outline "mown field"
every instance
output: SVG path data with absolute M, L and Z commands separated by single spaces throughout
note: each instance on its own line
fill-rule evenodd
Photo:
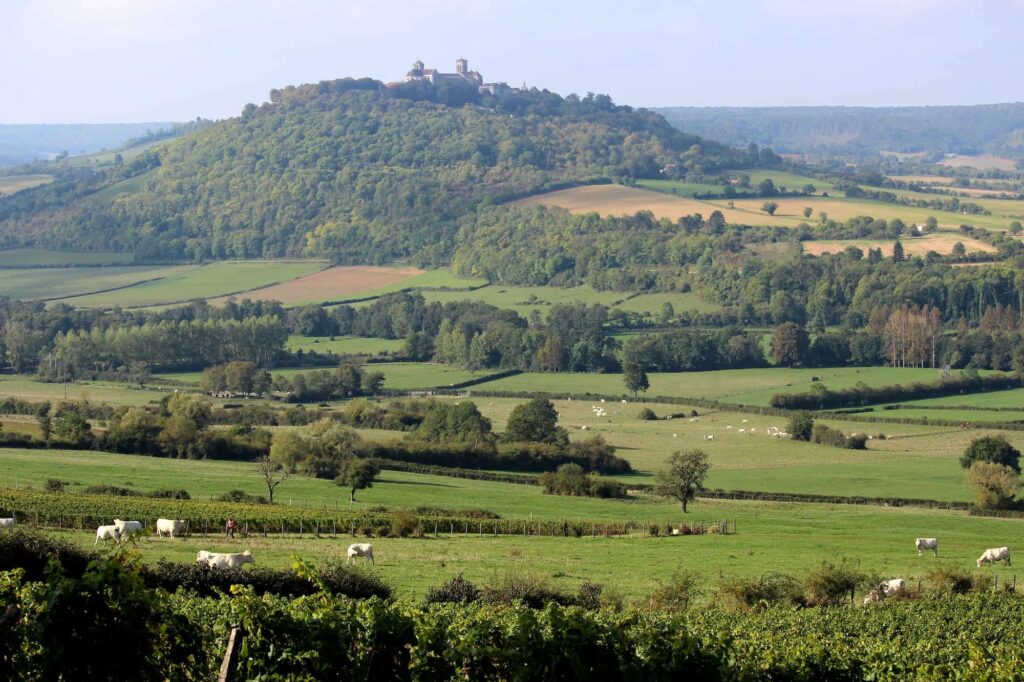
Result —
M 293 335 L 287 341 L 287 349 L 294 352 L 300 350 L 304 352 L 332 353 L 340 355 L 374 355 L 387 352 L 397 352 L 404 346 L 404 339 L 392 339 L 357 337 L 338 337 L 333 339 L 322 337 L 312 337 Z
M 965 247 L 967 253 L 994 253 L 996 248 L 984 242 L 953 233 L 935 233 L 927 236 L 906 238 L 900 241 L 907 256 L 924 255 L 931 251 L 944 255 L 952 254 L 955 244 L 960 243 Z M 804 253 L 818 256 L 827 253 L 838 253 L 850 246 L 858 247 L 866 254 L 869 249 L 880 248 L 886 257 L 892 257 L 895 240 L 822 240 L 802 242 Z
M 774 368 L 672 373 L 648 373 L 651 386 L 646 395 L 720 400 L 738 404 L 768 406 L 772 395 L 779 393 L 797 393 L 809 391 L 817 382 L 831 389 L 849 388 L 861 382 L 871 385 L 882 385 L 936 381 L 939 377 L 938 370 L 928 369 L 876 367 L 806 368 Z M 620 374 L 567 374 L 531 372 L 505 378 L 479 385 L 476 390 L 565 393 L 590 393 L 626 397 L 627 391 Z
M 218 262 L 200 266 L 182 266 L 176 271 L 153 275 L 160 278 L 114 291 L 75 297 L 67 301 L 77 306 L 94 307 L 140 307 L 185 302 L 196 298 L 209 299 L 228 294 L 243 292 L 266 285 L 293 280 L 323 268 L 325 263 L 315 261 L 299 262 L 277 261 L 240 261 L 236 262 Z
M 83 300 L 104 297 L 114 300 L 120 300 L 126 296 L 126 288 L 154 279 L 187 277 L 197 266 L 182 265 L 178 266 L 154 266 L 68 267 L 13 269 L 0 269 L 0 295 L 23 300 L 48 300 L 63 299 L 81 306 Z M 101 294 L 88 294 L 111 289 L 119 289 Z
M 53 181 L 53 176 L 45 174 L 37 174 L 33 175 L 14 175 L 0 176 L 0 196 L 13 194 L 20 191 L 47 184 Z
M 35 248 L 19 248 L 0 251 L 0 267 L 19 266 L 62 265 L 103 265 L 115 263 L 130 263 L 132 259 L 132 254 L 105 252 L 82 252 L 58 251 Z
M 658 217 L 674 219 L 697 213 L 707 216 L 711 211 L 720 210 L 728 223 L 758 226 L 793 226 L 817 221 L 822 213 L 834 220 L 843 222 L 862 215 L 890 220 L 898 217 L 908 224 L 922 224 L 933 215 L 944 229 L 954 230 L 964 223 L 996 230 L 1005 230 L 1013 220 L 1020 220 L 1024 210 L 1024 202 L 983 198 L 971 199 L 991 211 L 993 215 L 970 215 L 856 198 L 848 198 L 828 183 L 812 178 L 777 171 L 737 171 L 751 176 L 751 184 L 754 188 L 764 179 L 772 179 L 776 186 L 791 191 L 800 189 L 807 184 L 815 185 L 816 193 L 812 195 L 775 197 L 771 199 L 778 206 L 773 216 L 760 209 L 767 199 L 762 197 L 706 200 L 692 198 L 697 191 L 720 192 L 720 187 L 708 185 L 701 190 L 691 184 L 657 180 L 638 183 L 638 188 L 619 185 L 597 185 L 561 190 L 517 200 L 515 204 L 559 206 L 574 213 L 596 212 L 607 215 L 630 215 L 642 210 L 648 210 Z M 898 195 L 928 201 L 945 198 L 933 194 L 899 191 Z M 804 208 L 812 208 L 811 218 L 803 216 Z

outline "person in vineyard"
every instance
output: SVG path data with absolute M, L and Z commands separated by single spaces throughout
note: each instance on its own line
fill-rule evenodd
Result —
M 229 517 L 226 523 L 225 530 L 227 537 L 234 539 L 237 528 L 237 522 L 231 517 Z

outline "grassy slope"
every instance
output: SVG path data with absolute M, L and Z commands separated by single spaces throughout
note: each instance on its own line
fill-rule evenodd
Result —
M 404 340 L 400 339 L 367 338 L 363 337 L 338 337 L 333 340 L 326 337 L 311 337 L 291 335 L 287 343 L 287 349 L 293 351 L 302 350 L 306 352 L 315 351 L 321 353 L 350 354 L 374 354 L 399 351 L 404 344 Z
M 26 300 L 50 299 L 125 286 L 160 277 L 187 277 L 197 266 L 183 265 L 179 266 L 124 266 L 102 267 L 48 268 L 13 269 L 0 270 L 0 295 Z M 127 290 L 95 295 L 117 297 Z M 68 299 L 76 304 L 89 297 Z
M 0 251 L 0 267 L 7 266 L 48 265 L 69 265 L 125 263 L 131 262 L 133 255 L 110 252 L 78 252 L 56 251 L 33 248 L 20 248 Z
M 163 279 L 116 291 L 79 297 L 72 301 L 79 306 L 144 306 L 186 301 L 195 298 L 209 298 L 268 285 L 273 283 L 294 279 L 318 270 L 324 265 L 319 262 L 218 262 L 199 267 L 194 267 Z
M 53 181 L 53 176 L 45 174 L 39 174 L 35 175 L 18 175 L 0 176 L 0 196 L 13 194 L 20 191 L 49 183 Z

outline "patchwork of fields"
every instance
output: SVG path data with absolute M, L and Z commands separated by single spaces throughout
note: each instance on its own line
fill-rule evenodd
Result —
M 919 255 L 923 256 L 931 251 L 947 256 L 953 252 L 955 244 L 960 243 L 965 247 L 967 253 L 994 253 L 996 248 L 984 242 L 950 233 L 935 233 L 927 236 L 907 238 L 900 241 L 905 253 L 909 256 Z M 892 257 L 895 240 L 880 241 L 876 240 L 822 240 L 802 242 L 804 252 L 817 256 L 827 253 L 838 253 L 851 246 L 859 248 L 866 254 L 869 249 L 880 248 L 886 257 Z

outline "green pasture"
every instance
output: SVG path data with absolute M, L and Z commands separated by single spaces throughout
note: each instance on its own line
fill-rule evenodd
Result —
M 352 305 L 359 307 L 369 305 L 377 298 L 387 294 L 411 289 L 420 291 L 427 300 L 436 300 L 444 302 L 451 300 L 477 299 L 480 292 L 469 290 L 475 287 L 483 287 L 487 284 L 486 280 L 471 278 L 461 278 L 455 275 L 447 269 L 428 271 L 392 284 L 368 290 L 352 296 L 352 298 L 366 299 Z
M 74 305 L 89 307 L 134 307 L 183 302 L 198 298 L 210 298 L 236 293 L 298 278 L 323 268 L 323 262 L 245 261 L 241 262 L 216 262 L 201 266 L 187 266 L 179 272 L 170 273 L 156 281 L 146 282 L 124 289 L 78 297 L 71 301 Z
M 697 183 L 663 179 L 638 179 L 635 184 L 639 187 L 656 191 L 687 197 L 692 197 L 697 194 L 714 193 L 720 193 L 724 190 L 722 185 L 715 184 Z
M 332 353 L 340 355 L 374 355 L 387 352 L 397 352 L 404 346 L 404 339 L 391 339 L 360 337 L 338 337 L 333 339 L 326 337 L 312 337 L 293 335 L 287 341 L 287 349 L 294 352 L 300 350 L 304 352 Z
M 513 309 L 526 318 L 535 309 L 546 317 L 548 308 L 553 305 L 571 303 L 579 301 L 589 305 L 598 304 L 613 307 L 628 297 L 629 293 L 608 291 L 604 292 L 597 291 L 588 285 L 569 287 L 538 286 L 530 287 L 517 287 L 492 284 L 473 291 L 427 291 L 421 292 L 426 300 L 444 303 L 467 300 L 480 301 L 500 308 Z
M 1008 422 L 1024 422 L 1024 411 L 1002 410 L 975 410 L 941 409 L 923 407 L 913 407 L 901 408 L 890 410 L 875 409 L 871 415 L 892 419 L 926 419 L 946 421 L 989 423 Z
M 702 300 L 695 292 L 672 292 L 662 293 L 642 294 L 622 301 L 613 306 L 616 309 L 635 313 L 648 314 L 655 317 L 659 316 L 665 303 L 670 303 L 677 315 L 688 311 L 700 313 L 716 312 L 722 310 L 720 305 Z
M 648 374 L 651 386 L 646 395 L 720 400 L 737 404 L 768 406 L 772 395 L 779 393 L 798 393 L 810 391 L 813 385 L 820 383 L 831 389 L 850 388 L 861 382 L 870 386 L 935 381 L 940 377 L 937 369 L 871 367 L 815 368 L 774 368 Z M 627 393 L 621 374 L 575 374 L 530 372 L 481 384 L 475 388 L 481 390 L 562 393 L 590 393 L 626 397 Z M 816 376 L 819 382 L 811 381 Z
M 744 174 L 749 176 L 751 187 L 755 188 L 766 179 L 771 179 L 776 188 L 785 187 L 787 191 L 801 191 L 804 186 L 808 184 L 814 185 L 818 193 L 824 192 L 835 193 L 835 186 L 831 183 L 821 179 L 777 170 L 748 169 L 744 170 L 732 171 L 729 174 L 736 175 Z
M 995 408 L 1007 408 L 1024 410 L 1024 388 L 1020 388 L 961 395 L 957 395 L 903 402 L 900 404 L 915 407 L 943 406 L 952 407 Z
M 95 403 L 108 403 L 114 405 L 140 405 L 159 400 L 167 391 L 140 389 L 131 385 L 108 382 L 70 382 L 66 384 L 42 382 L 26 376 L 0 374 L 0 397 L 15 397 L 34 402 L 64 400 L 65 396 L 70 401 L 86 400 Z
M 151 279 L 184 277 L 197 266 L 183 265 L 179 266 L 131 266 L 7 269 L 0 270 L 0 295 L 23 300 L 57 299 L 122 287 L 128 287 Z M 124 295 L 123 290 L 93 295 L 98 297 Z M 79 305 L 81 301 L 92 296 L 80 298 L 68 298 L 67 302 Z
M 13 194 L 17 192 L 50 183 L 54 179 L 52 175 L 44 174 L 14 175 L 0 176 L 0 196 Z
M 18 266 L 61 265 L 102 265 L 116 263 L 129 263 L 132 259 L 132 254 L 107 252 L 82 252 L 60 251 L 35 248 L 19 248 L 0 251 L 0 267 Z

